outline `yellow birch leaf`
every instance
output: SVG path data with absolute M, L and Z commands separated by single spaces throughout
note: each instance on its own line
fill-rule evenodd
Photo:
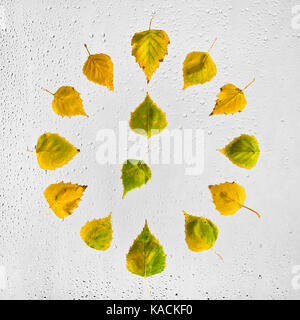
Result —
M 145 278 L 160 273 L 165 269 L 166 265 L 166 256 L 162 246 L 161 246 L 159 242 L 150 231 L 146 219 L 144 227 L 142 231 L 134 241 L 126 257 L 126 266 L 128 270 L 132 273 L 140 276 Z
M 217 69 L 215 64 L 209 54 L 210 51 L 216 41 L 215 40 L 208 52 L 192 52 L 187 55 L 183 64 L 183 72 L 184 84 L 183 89 L 184 89 L 190 86 L 199 84 L 203 84 L 211 80 L 217 73 Z
M 112 229 L 111 216 L 111 212 L 107 217 L 100 219 L 95 219 L 86 223 L 81 229 L 80 234 L 83 241 L 90 247 L 97 250 L 103 250 L 101 251 L 107 250 L 110 246 L 112 239 L 113 230 Z
M 74 209 L 76 209 L 87 186 L 83 186 L 75 184 L 69 183 L 59 182 L 61 183 L 53 184 L 49 185 L 44 192 L 44 195 L 50 207 L 56 215 L 57 217 L 62 219 L 72 214 Z
M 39 137 L 37 144 L 36 149 L 37 160 L 40 168 L 47 170 L 54 170 L 57 168 L 61 167 L 69 162 L 76 154 L 80 152 L 80 150 L 76 148 L 64 138 L 57 134 L 51 133 L 45 133 Z
M 170 42 L 169 38 L 166 32 L 162 30 L 152 30 L 151 27 L 152 18 L 150 22 L 149 30 L 137 33 L 135 33 L 133 37 L 131 42 L 132 48 L 132 54 L 136 59 L 136 61 L 142 69 L 143 69 L 147 79 L 147 82 L 149 82 L 153 74 L 159 66 L 161 61 L 163 61 L 164 57 L 168 52 L 167 47 Z
M 241 112 L 245 107 L 247 103 L 244 93 L 244 90 L 250 86 L 255 80 L 255 78 L 251 83 L 246 86 L 245 88 L 241 89 L 232 84 L 227 84 L 223 86 L 220 90 L 219 94 L 217 96 L 217 100 L 214 108 L 210 115 L 219 114 L 233 114 L 237 112 Z
M 87 115 L 84 110 L 82 100 L 79 93 L 73 87 L 69 86 L 62 86 L 57 90 L 55 94 L 54 94 L 49 91 L 45 89 L 44 90 L 52 94 L 54 97 L 52 104 L 52 107 L 54 112 L 61 116 L 66 116 L 70 117 L 78 115 L 82 115 L 87 116 Z
M 210 185 L 209 188 L 212 195 L 213 201 L 217 209 L 221 214 L 226 216 L 235 214 L 239 210 L 243 207 L 253 212 L 260 218 L 260 214 L 244 205 L 246 198 L 246 192 L 244 188 L 240 185 L 234 182 L 231 183 L 227 182 L 218 185 Z
M 185 220 L 185 234 L 186 238 L 185 239 L 189 249 L 194 252 L 199 252 L 211 249 L 214 245 L 218 237 L 218 230 L 217 226 L 208 219 L 202 217 L 198 217 L 187 214 L 184 210 Z
M 109 55 L 103 54 L 90 54 L 90 53 L 85 43 L 85 47 L 89 55 L 89 56 L 83 67 L 83 72 L 87 79 L 97 84 L 105 86 L 111 90 L 114 91 L 113 80 L 113 63 Z
M 131 118 L 129 124 L 130 128 L 136 133 L 146 136 L 149 138 L 153 135 L 158 134 L 164 130 L 168 124 L 166 118 L 166 113 L 162 112 L 162 110 L 153 102 L 148 93 L 147 94 L 145 100 L 136 108 L 134 112 L 131 113 Z

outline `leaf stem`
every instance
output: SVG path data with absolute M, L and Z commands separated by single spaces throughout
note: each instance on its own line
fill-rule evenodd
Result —
M 84 46 L 86 49 L 89 55 L 91 55 L 86 44 L 84 44 Z
M 237 201 L 230 198 L 231 197 L 225 196 L 226 198 L 230 200 L 239 204 L 240 206 L 241 204 L 241 207 L 245 208 L 255 213 L 258 217 L 259 218 L 261 217 L 259 213 L 252 209 L 244 205 L 243 205 Z
M 258 217 L 259 219 L 261 217 L 259 213 L 252 209 L 244 205 L 241 206 L 255 213 Z
M 44 88 L 42 88 L 42 90 L 51 94 L 54 96 L 54 94 L 48 90 Z
M 217 40 L 217 39 L 216 37 L 213 43 L 209 49 L 208 52 L 209 53 L 213 47 Z
M 242 91 L 246 90 L 256 79 L 254 78 L 247 86 L 242 89 Z
M 147 137 L 148 149 L 148 153 L 150 153 L 150 141 L 151 133 L 149 137 L 149 121 L 150 117 L 149 113 L 149 109 L 147 109 Z M 148 96 L 148 91 L 147 94 Z
M 148 153 L 152 152 L 151 151 L 150 139 L 151 138 L 147 137 L 148 147 Z
M 222 256 L 218 253 L 216 251 L 213 247 L 212 250 L 214 253 L 215 254 L 216 254 L 221 261 L 224 262 L 224 260 Z
M 146 290 L 148 294 L 149 296 L 150 294 L 150 292 L 147 281 L 147 277 L 144 277 L 145 284 Z
M 153 14 L 150 20 L 149 27 L 149 32 L 151 29 L 152 20 L 154 19 L 154 15 Z

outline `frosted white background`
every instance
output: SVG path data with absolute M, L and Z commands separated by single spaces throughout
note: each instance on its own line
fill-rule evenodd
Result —
M 147 1 L 33 1 L 7 1 L 1 1 L 1 60 L 0 65 L 1 141 L 0 146 L 1 166 L 0 265 L 5 271 L 5 285 L 0 291 L 1 299 L 221 299 L 300 299 L 300 291 L 292 287 L 293 267 L 300 264 L 300 234 L 299 189 L 300 137 L 299 67 L 300 30 L 292 26 L 292 9 L 300 1 Z M 152 165 L 152 179 L 146 186 L 131 192 L 122 201 L 121 164 L 99 165 L 95 159 L 99 144 L 95 138 L 99 129 L 110 128 L 118 133 L 119 120 L 129 121 L 130 114 L 144 98 L 148 89 L 152 99 L 167 113 L 168 129 L 203 129 L 205 133 L 205 166 L 202 176 L 187 176 L 184 165 Z M 167 266 L 163 273 L 149 278 L 150 296 L 145 292 L 144 279 L 127 272 L 125 258 L 130 246 L 143 227 L 146 217 L 153 234 L 159 239 L 167 255 Z M 152 12 L 156 12 L 151 28 L 165 30 L 170 38 L 169 52 L 147 86 L 144 73 L 131 55 L 131 38 L 135 32 L 147 30 Z M 38 167 L 35 153 L 26 152 L 27 148 L 34 150 L 38 137 L 45 132 L 59 133 L 82 151 L 68 165 L 48 173 Z M 214 248 L 225 258 L 223 264 L 213 252 L 194 253 L 188 250 L 185 242 L 183 209 L 192 214 L 211 218 L 221 232 Z M 62 181 L 89 185 L 75 214 L 62 221 L 51 211 L 46 215 L 48 206 L 42 192 L 48 185 Z M 252 213 L 244 209 L 230 217 L 221 216 L 215 208 L 207 185 L 233 180 L 244 186 L 247 192 L 246 204 L 263 214 L 260 220 Z M 211 82 L 183 90 L 182 65 L 187 52 L 207 50 L 216 36 L 218 40 L 210 54 L 218 67 L 218 74 Z M 216 150 L 243 133 L 256 135 L 262 151 L 256 167 L 251 170 L 238 168 Z M 254 78 L 258 79 L 246 92 L 248 104 L 243 112 L 232 116 L 209 116 L 221 86 L 229 82 L 242 88 Z M 114 64 L 114 92 L 88 81 L 81 71 L 87 56 L 83 43 L 88 45 L 91 52 L 110 54 Z M 80 92 L 88 117 L 60 118 L 51 108 L 52 96 L 42 91 L 42 86 L 54 92 L 62 85 L 72 85 Z M 80 237 L 80 229 L 88 220 L 107 216 L 111 210 L 114 232 L 111 248 L 103 253 L 87 247 Z

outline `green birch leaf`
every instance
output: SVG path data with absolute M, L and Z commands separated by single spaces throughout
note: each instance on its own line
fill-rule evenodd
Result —
M 184 211 L 185 219 L 185 234 L 186 238 L 185 239 L 189 249 L 194 252 L 198 252 L 207 250 L 211 249 L 214 245 L 218 237 L 218 230 L 217 226 L 208 219 L 201 217 L 193 216 L 188 214 Z
M 123 163 L 121 179 L 122 179 L 124 189 L 123 194 L 123 199 L 127 192 L 128 192 L 136 188 L 140 188 L 140 187 L 148 182 L 151 178 L 151 170 L 145 162 L 141 160 L 129 159 Z
M 142 231 L 135 240 L 130 248 L 128 253 L 126 257 L 126 266 L 128 270 L 132 273 L 140 276 L 145 278 L 160 273 L 165 269 L 166 265 L 166 255 L 164 252 L 163 248 L 158 241 L 150 231 L 146 219 L 144 227 Z
M 249 169 L 253 168 L 256 164 L 259 157 L 260 151 L 257 139 L 253 136 L 242 134 L 241 136 L 236 138 L 231 142 L 224 148 L 217 151 L 219 151 L 229 158 L 229 160 L 238 166 L 242 168 Z
M 109 216 L 101 219 L 95 219 L 86 223 L 81 229 L 80 234 L 83 241 L 90 247 L 97 250 L 103 250 L 101 251 L 107 250 L 110 246 L 112 239 L 113 229 L 112 231 L 111 214 L 110 212 Z
M 158 134 L 164 130 L 167 126 L 166 113 L 162 112 L 162 110 L 153 102 L 148 93 L 147 94 L 145 100 L 137 107 L 133 113 L 131 113 L 131 118 L 129 124 L 130 128 L 136 133 L 146 136 L 149 138 L 153 135 Z

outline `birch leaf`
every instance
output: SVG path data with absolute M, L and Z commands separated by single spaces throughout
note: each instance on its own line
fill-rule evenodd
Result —
M 81 229 L 80 234 L 83 241 L 90 247 L 97 250 L 107 250 L 110 246 L 112 239 L 113 229 L 112 231 L 111 214 L 110 212 L 109 216 L 101 219 L 95 219 L 86 223 Z
M 210 115 L 221 114 L 233 114 L 239 112 L 241 112 L 246 106 L 247 102 L 244 94 L 244 90 L 249 87 L 251 83 L 255 81 L 255 79 L 249 84 L 245 87 L 246 88 L 240 89 L 232 84 L 227 84 L 223 86 L 220 90 L 220 92 L 217 96 L 218 100 L 217 98 L 216 104 L 213 110 Z
M 144 227 L 142 231 L 134 241 L 126 257 L 126 266 L 128 270 L 132 273 L 140 276 L 145 278 L 160 273 L 165 269 L 166 265 L 166 256 L 162 247 L 159 242 L 150 231 L 146 219 Z
M 225 148 L 218 150 L 222 153 L 227 157 L 228 157 L 231 162 L 242 168 L 249 169 L 253 168 L 256 164 L 260 153 L 260 151 L 257 139 L 253 136 L 242 134 L 241 136 L 236 138 L 225 147 Z
M 198 252 L 207 250 L 211 249 L 214 245 L 218 237 L 218 230 L 217 226 L 213 224 L 210 220 L 202 217 L 198 217 L 190 215 L 184 212 L 185 218 L 185 234 L 186 238 L 185 239 L 188 246 L 190 250 L 194 252 Z
M 132 48 L 132 54 L 136 59 L 136 61 L 142 69 L 143 69 L 147 79 L 147 82 L 149 82 L 153 74 L 159 66 L 161 61 L 163 61 L 164 57 L 168 52 L 167 47 L 170 42 L 169 38 L 166 32 L 162 30 L 151 30 L 151 21 L 150 23 L 149 30 L 137 33 L 135 33 L 133 37 L 131 42 Z
M 83 72 L 87 79 L 97 84 L 105 86 L 111 90 L 114 91 L 113 80 L 113 63 L 111 59 L 108 55 L 102 53 L 98 54 L 90 54 L 90 53 L 85 43 L 85 47 L 89 55 L 89 56 L 83 67 Z
M 260 218 L 260 214 L 244 205 L 246 198 L 246 192 L 244 188 L 240 185 L 234 182 L 231 183 L 227 182 L 218 185 L 210 185 L 209 188 L 212 195 L 213 201 L 215 205 L 217 210 L 223 215 L 227 216 L 228 215 L 232 215 L 234 214 L 243 207 L 253 212 Z
M 138 134 L 146 136 L 149 138 L 153 135 L 158 134 L 164 130 L 168 124 L 166 118 L 166 113 L 162 112 L 162 110 L 153 102 L 148 93 L 147 94 L 145 100 L 137 107 L 133 113 L 131 113 L 131 118 L 129 124 L 131 129 Z
M 123 163 L 121 179 L 122 179 L 124 189 L 123 194 L 123 199 L 127 192 L 128 192 L 136 188 L 140 188 L 140 187 L 148 182 L 151 178 L 151 170 L 145 162 L 141 160 L 128 159 Z
M 199 84 L 203 84 L 209 81 L 217 74 L 217 70 L 216 66 L 211 57 L 209 53 L 215 42 L 214 42 L 208 52 L 192 52 L 187 55 L 183 64 L 184 89 L 190 86 Z
M 62 86 L 57 90 L 55 94 L 53 94 L 54 98 L 52 103 L 52 107 L 54 112 L 61 116 L 66 116 L 70 117 L 78 115 L 82 115 L 87 116 L 83 108 L 83 104 L 79 92 L 76 91 L 73 87 L 69 86 Z M 52 94 L 51 92 L 45 89 L 44 90 Z
M 44 195 L 50 207 L 56 215 L 57 217 L 62 219 L 72 214 L 74 209 L 76 209 L 87 186 L 83 186 L 75 184 L 69 183 L 59 182 L 61 183 L 53 184 L 49 185 L 44 192 Z
M 76 154 L 80 152 L 80 150 L 76 148 L 64 138 L 57 134 L 51 133 L 45 133 L 39 137 L 37 144 L 36 149 L 37 160 L 40 168 L 47 170 L 54 170 L 57 168 L 61 167 L 69 162 Z

